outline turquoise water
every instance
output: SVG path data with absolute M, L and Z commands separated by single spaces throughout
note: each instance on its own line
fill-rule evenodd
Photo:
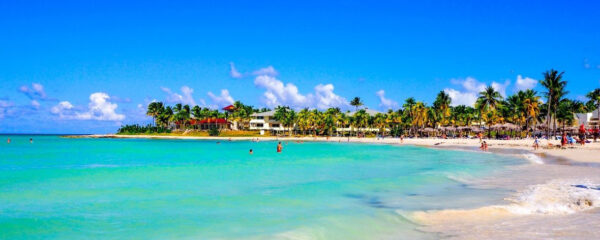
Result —
M 453 180 L 453 176 L 481 176 L 509 165 L 519 164 L 520 160 L 492 154 L 430 149 L 421 147 L 338 143 L 284 143 L 283 154 L 275 153 L 276 142 L 222 141 L 170 140 L 118 139 L 71 139 L 54 136 L 34 136 L 33 144 L 28 143 L 30 136 L 11 136 L 12 144 L 6 144 L 6 136 L 2 136 L 0 147 L 0 239 L 399 239 L 428 239 L 436 236 L 415 230 L 416 226 L 397 212 L 478 205 L 479 200 L 505 194 L 500 190 L 477 190 Z M 247 154 L 252 147 L 254 155 Z

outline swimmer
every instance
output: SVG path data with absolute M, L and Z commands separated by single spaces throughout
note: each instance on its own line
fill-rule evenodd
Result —
M 249 152 L 250 155 L 254 154 L 253 153 L 253 149 L 250 149 Z
M 280 153 L 282 152 L 282 145 L 280 141 L 277 146 L 277 152 Z
M 33 139 L 31 137 L 29 141 L 31 142 L 29 143 L 33 143 Z

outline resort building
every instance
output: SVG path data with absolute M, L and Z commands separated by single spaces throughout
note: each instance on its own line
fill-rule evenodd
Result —
M 285 131 L 285 129 L 281 123 L 274 118 L 275 110 L 270 111 L 258 113 L 251 114 L 252 119 L 250 121 L 250 130 L 259 130 L 261 135 L 265 135 L 265 132 L 270 132 L 276 134 L 281 133 Z
M 232 123 L 222 118 L 210 118 L 201 120 L 191 119 L 185 122 L 185 125 L 192 128 L 192 129 L 203 130 L 208 130 L 212 128 L 216 128 L 220 130 L 228 129 L 232 129 L 231 128 Z M 170 127 L 173 129 L 177 129 L 182 128 L 183 124 L 180 122 L 176 122 Z
M 583 124 L 586 128 L 600 127 L 600 122 L 598 114 L 598 108 L 597 110 L 587 113 L 579 113 L 575 114 L 576 118 L 577 119 L 579 124 Z

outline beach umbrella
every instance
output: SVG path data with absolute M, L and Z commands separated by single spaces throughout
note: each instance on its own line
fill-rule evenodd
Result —
M 472 129 L 470 130 L 477 133 L 482 132 L 482 129 L 478 127 L 474 126 L 473 126 L 469 129 Z
M 506 123 L 502 125 L 503 128 L 508 129 L 515 129 L 519 128 L 514 124 L 510 123 Z

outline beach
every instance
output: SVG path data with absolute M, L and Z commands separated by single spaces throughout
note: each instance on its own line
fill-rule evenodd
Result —
M 547 239 L 585 239 L 600 238 L 600 232 L 595 229 L 600 223 L 600 212 L 597 208 L 600 204 L 600 190 L 594 188 L 600 186 L 600 143 L 591 143 L 584 146 L 567 147 L 566 149 L 547 148 L 548 140 L 541 140 L 539 150 L 532 150 L 533 139 L 522 140 L 485 140 L 489 147 L 488 152 L 496 154 L 504 154 L 525 159 L 530 163 L 511 167 L 507 170 L 481 177 L 457 176 L 455 180 L 475 189 L 503 189 L 511 193 L 491 204 L 479 203 L 477 207 L 420 211 L 399 211 L 398 214 L 420 225 L 419 230 L 438 234 L 439 238 L 458 239 Z M 300 142 L 304 141 L 343 142 L 375 144 L 412 145 L 443 149 L 482 152 L 479 148 L 479 139 L 407 139 L 387 138 L 383 139 L 369 138 L 361 138 L 263 137 L 259 141 L 289 141 Z M 227 141 L 253 140 L 257 138 L 234 138 L 159 136 L 94 135 L 85 137 L 100 138 L 138 138 L 161 139 L 189 139 Z M 558 140 L 549 142 L 554 145 L 559 144 Z

